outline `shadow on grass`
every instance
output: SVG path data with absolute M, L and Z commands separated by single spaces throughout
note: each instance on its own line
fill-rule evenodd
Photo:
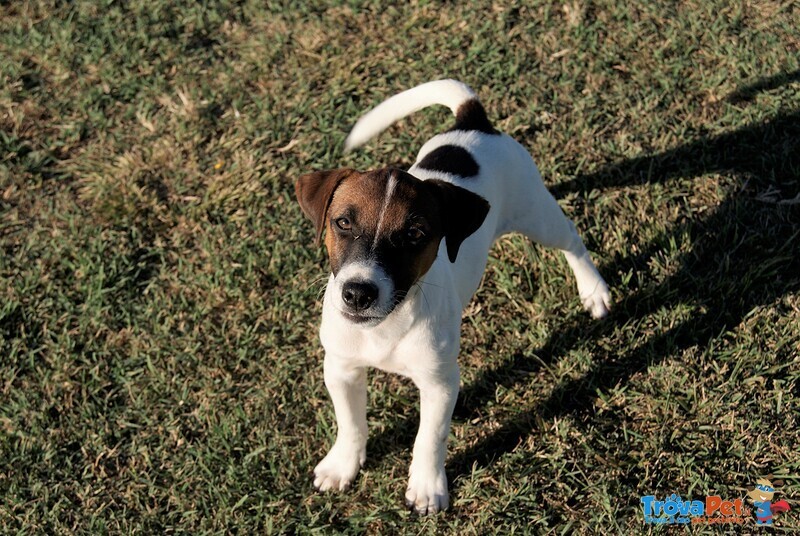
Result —
M 693 178 L 716 172 L 742 177 L 744 185 L 713 211 L 691 216 L 655 239 L 637 255 L 619 256 L 609 263 L 619 271 L 649 272 L 648 261 L 674 238 L 690 235 L 693 248 L 682 256 L 676 273 L 662 282 L 645 287 L 616 304 L 611 319 L 593 325 L 587 315 L 568 319 L 535 356 L 517 355 L 496 367 L 485 369 L 472 383 L 462 388 L 454 419 L 469 419 L 494 398 L 498 384 L 508 388 L 526 381 L 528 374 L 558 360 L 573 347 L 612 331 L 617 324 L 687 304 L 696 305 L 701 314 L 649 334 L 637 347 L 622 350 L 596 348 L 594 365 L 579 378 L 563 381 L 544 402 L 502 423 L 500 427 L 464 452 L 457 453 L 448 459 L 449 480 L 469 472 L 472 465 L 485 466 L 526 439 L 543 420 L 567 414 L 590 418 L 597 393 L 627 382 L 633 374 L 696 345 L 702 347 L 723 332 L 739 324 L 753 308 L 775 302 L 783 296 L 800 290 L 800 258 L 796 254 L 799 238 L 797 195 L 800 191 L 800 111 L 790 111 L 759 124 L 750 125 L 723 135 L 704 137 L 668 151 L 612 164 L 551 189 L 558 198 L 569 192 L 665 182 L 675 178 Z M 399 422 L 370 440 L 370 456 L 374 459 L 412 443 L 418 419 L 410 419 Z M 757 92 L 799 79 L 797 72 L 766 79 L 733 94 L 753 96 Z
M 762 78 L 751 84 L 740 87 L 726 98 L 731 102 L 740 103 L 752 100 L 758 94 L 767 91 L 773 90 L 790 83 L 800 81 L 800 70 L 796 70 L 791 72 L 783 72 L 773 76 Z

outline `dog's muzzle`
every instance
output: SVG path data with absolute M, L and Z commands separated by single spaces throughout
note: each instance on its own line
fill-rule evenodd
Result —
M 343 316 L 352 322 L 365 325 L 373 325 L 381 322 L 392 310 L 391 304 L 394 288 L 390 278 L 382 268 L 373 262 L 355 262 L 344 266 L 336 276 L 333 299 L 336 307 Z

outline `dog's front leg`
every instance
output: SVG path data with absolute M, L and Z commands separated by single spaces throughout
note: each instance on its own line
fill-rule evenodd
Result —
M 333 446 L 325 457 L 314 469 L 314 486 L 321 491 L 346 489 L 352 482 L 366 459 L 367 426 L 366 413 L 366 370 L 362 367 L 356 368 L 346 367 L 334 356 L 326 354 L 324 365 L 324 379 L 334 406 L 337 424 L 337 437 Z
M 451 418 L 455 405 L 459 388 L 459 367 L 454 361 L 432 375 L 415 381 L 420 391 L 420 427 L 415 441 L 409 473 L 409 485 L 405 496 L 407 505 L 418 513 L 423 515 L 446 509 L 449 504 L 447 480 L 444 465 L 446 454 L 446 445 L 450 427 Z

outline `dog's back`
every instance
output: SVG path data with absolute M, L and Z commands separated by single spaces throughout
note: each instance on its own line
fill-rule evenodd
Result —
M 564 218 L 558 205 L 544 186 L 537 168 L 529 153 L 516 140 L 494 128 L 477 96 L 466 84 L 453 80 L 439 80 L 426 83 L 392 96 L 362 116 L 353 128 L 345 143 L 348 150 L 362 145 L 400 119 L 414 112 L 433 105 L 446 105 L 455 116 L 455 123 L 450 129 L 434 136 L 423 145 L 408 173 L 422 180 L 437 179 L 446 181 L 476 193 L 488 201 L 491 209 L 480 229 L 465 241 L 464 253 L 454 267 L 454 273 L 459 280 L 459 291 L 465 304 L 476 289 L 484 270 L 487 254 L 494 240 L 508 232 L 521 232 L 541 242 L 540 236 L 554 234 L 551 230 L 539 232 L 539 227 L 557 222 L 565 228 L 556 233 L 563 236 L 572 234 L 571 224 Z
M 419 110 L 434 105 L 443 105 L 449 108 L 455 116 L 455 124 L 448 130 L 433 137 L 422 146 L 409 173 L 423 180 L 434 178 L 453 183 L 480 195 L 490 203 L 492 209 L 484 225 L 492 229 L 490 241 L 512 231 L 527 232 L 515 223 L 537 208 L 531 205 L 534 200 L 551 197 L 542 183 L 538 169 L 527 150 L 511 137 L 496 130 L 489 119 L 478 97 L 467 85 L 455 80 L 446 79 L 426 83 L 394 95 L 365 114 L 358 120 L 345 141 L 345 150 L 351 150 L 362 145 L 397 121 Z

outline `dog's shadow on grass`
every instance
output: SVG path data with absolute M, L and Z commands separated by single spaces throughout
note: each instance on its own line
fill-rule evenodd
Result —
M 698 139 L 662 153 L 626 160 L 574 178 L 551 189 L 557 198 L 569 192 L 611 189 L 721 173 L 740 177 L 743 185 L 714 210 L 690 215 L 635 254 L 616 256 L 603 271 L 622 273 L 632 270 L 649 274 L 648 261 L 671 241 L 689 235 L 692 246 L 681 258 L 676 273 L 659 283 L 639 289 L 615 304 L 611 318 L 592 327 L 590 318 L 582 316 L 567 320 L 536 353 L 536 357 L 517 355 L 494 368 L 487 368 L 461 390 L 454 420 L 473 419 L 494 397 L 499 384 L 508 388 L 525 381 L 529 374 L 562 358 L 570 349 L 613 330 L 615 325 L 688 304 L 703 312 L 642 339 L 641 343 L 632 348 L 598 349 L 593 366 L 578 378 L 562 381 L 543 402 L 509 420 L 467 449 L 448 458 L 448 474 L 458 488 L 458 477 L 509 452 L 538 428 L 538 423 L 567 413 L 591 419 L 596 394 L 628 381 L 633 374 L 696 345 L 703 347 L 725 330 L 736 326 L 756 307 L 773 303 L 783 296 L 800 290 L 800 256 L 795 255 L 800 241 L 797 220 L 800 197 L 800 110 L 791 110 L 762 123 L 749 125 L 728 133 Z M 418 420 L 412 418 L 392 425 L 371 439 L 369 449 L 373 461 L 412 443 Z M 799 71 L 776 76 L 740 89 L 728 98 L 737 103 L 751 99 L 758 93 L 800 79 Z M 620 284 L 611 277 L 610 285 Z

